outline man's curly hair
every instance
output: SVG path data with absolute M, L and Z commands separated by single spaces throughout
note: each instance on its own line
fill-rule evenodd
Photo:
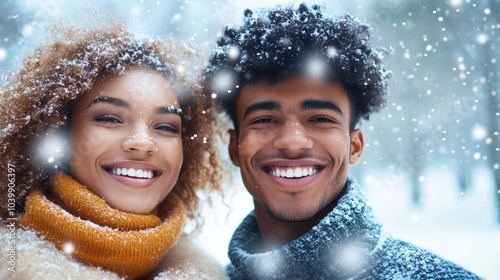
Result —
M 370 27 L 349 15 L 344 15 L 337 18 L 326 17 L 322 12 L 320 6 L 301 4 L 298 8 L 278 6 L 271 9 L 263 9 L 256 12 L 247 9 L 244 13 L 244 25 L 238 28 L 227 26 L 224 30 L 210 59 L 210 63 L 205 72 L 205 77 L 211 86 L 212 93 L 216 93 L 219 106 L 227 112 L 235 124 L 235 104 L 240 90 L 244 85 L 261 83 L 272 85 L 298 75 L 310 75 L 333 82 L 340 82 L 348 93 L 351 107 L 351 130 L 360 122 L 361 118 L 368 119 L 370 114 L 379 110 L 385 106 L 387 97 L 387 83 L 390 73 L 385 67 L 382 60 L 385 56 L 385 49 L 372 47 L 369 43 L 372 35 Z

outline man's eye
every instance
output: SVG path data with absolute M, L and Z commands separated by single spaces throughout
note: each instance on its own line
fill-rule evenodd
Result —
M 99 122 L 114 123 L 123 123 L 121 119 L 115 116 L 111 115 L 102 115 L 104 116 L 99 116 L 95 118 L 95 121 Z
M 270 123 L 275 121 L 271 118 L 259 118 L 254 120 L 250 123 L 253 124 L 266 123 Z
M 334 120 L 328 117 L 323 116 L 319 116 L 317 117 L 311 118 L 311 120 L 309 121 L 316 122 L 335 122 Z

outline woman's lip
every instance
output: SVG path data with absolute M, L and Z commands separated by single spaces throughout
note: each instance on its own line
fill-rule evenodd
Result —
M 148 187 L 155 182 L 158 178 L 158 176 L 149 179 L 143 178 L 138 178 L 113 174 L 108 171 L 109 170 L 103 169 L 111 178 L 123 184 L 133 188 L 146 188 Z
M 110 164 L 104 164 L 100 167 L 113 179 L 121 183 L 130 187 L 137 188 L 144 188 L 148 187 L 155 182 L 157 178 L 165 172 L 155 165 L 151 163 L 143 161 L 129 160 L 124 160 L 120 161 L 117 161 Z M 119 175 L 111 173 L 113 169 L 117 169 L 119 168 L 124 168 L 128 169 L 130 168 L 138 170 L 139 169 L 145 171 L 153 171 L 153 177 L 149 179 L 145 178 L 141 178 Z
M 125 160 L 126 161 L 122 161 L 114 162 L 110 164 L 103 164 L 102 167 L 105 170 L 115 169 L 120 168 L 124 168 L 128 169 L 128 168 L 145 170 L 146 171 L 154 171 L 155 174 L 159 175 L 164 172 L 160 168 L 155 165 L 148 162 L 141 161 Z

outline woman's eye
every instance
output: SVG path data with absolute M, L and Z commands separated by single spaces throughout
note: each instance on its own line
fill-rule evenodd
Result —
M 154 129 L 163 131 L 168 132 L 177 133 L 175 134 L 179 133 L 180 130 L 175 127 L 171 125 L 158 125 L 154 127 Z
M 95 121 L 99 122 L 114 123 L 123 123 L 121 119 L 115 116 L 111 115 L 103 115 L 95 118 Z

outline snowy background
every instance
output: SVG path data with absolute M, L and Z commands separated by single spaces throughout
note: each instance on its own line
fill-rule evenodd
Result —
M 350 13 L 370 23 L 377 31 L 374 42 L 389 49 L 388 67 L 393 70 L 390 99 L 387 108 L 362 124 L 365 135 L 366 146 L 362 162 L 351 168 L 352 177 L 360 182 L 377 216 L 393 235 L 429 249 L 488 279 L 500 279 L 500 161 L 499 140 L 500 110 L 499 106 L 500 20 L 500 0 L 431 0 L 409 1 L 397 0 L 373 1 L 351 0 L 347 1 L 299 1 L 323 5 L 328 14 Z M 62 19 L 72 22 L 79 22 L 98 7 L 105 7 L 124 16 L 130 29 L 141 34 L 162 36 L 168 34 L 197 41 L 206 45 L 208 51 L 214 46 L 218 33 L 225 24 L 241 25 L 244 9 L 292 3 L 288 1 L 198 0 L 156 0 L 114 1 L 26 0 L 10 1 L 0 1 L 0 64 L 2 79 L 9 70 L 16 70 L 24 54 L 30 51 L 36 45 L 44 23 Z M 234 185 L 228 188 L 225 198 L 216 209 L 206 209 L 206 229 L 200 237 L 201 244 L 222 263 L 227 263 L 226 249 L 230 236 L 243 217 L 253 208 L 251 199 L 241 184 L 236 168 L 231 170 L 235 173 Z

